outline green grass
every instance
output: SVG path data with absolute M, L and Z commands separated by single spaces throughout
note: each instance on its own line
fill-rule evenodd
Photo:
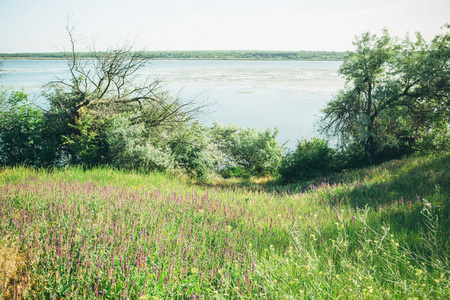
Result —
M 5 299 L 23 298 L 38 299 L 191 299 L 195 297 L 203 299 L 401 299 L 446 298 L 450 296 L 449 232 L 450 158 L 448 154 L 392 161 L 382 165 L 288 186 L 248 183 L 243 184 L 197 185 L 166 174 L 142 174 L 102 168 L 89 170 L 78 168 L 43 170 L 22 167 L 1 169 L 0 176 L 0 294 Z

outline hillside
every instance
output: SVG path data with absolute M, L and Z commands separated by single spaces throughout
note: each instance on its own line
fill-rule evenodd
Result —
M 449 232 L 450 200 L 450 153 L 391 161 L 378 166 L 339 174 L 333 177 L 285 186 L 267 183 L 200 185 L 187 182 L 174 176 L 157 173 L 141 174 L 104 168 L 89 170 L 70 168 L 58 170 L 44 170 L 20 167 L 0 169 L 0 294 L 6 299 L 27 297 L 81 299 L 104 298 L 154 299 L 175 298 L 227 299 L 338 298 L 402 299 L 413 298 L 445 298 L 450 296 Z

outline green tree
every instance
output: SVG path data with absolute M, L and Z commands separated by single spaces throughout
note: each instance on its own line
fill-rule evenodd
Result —
M 388 104 L 401 106 L 408 114 L 408 119 L 414 142 L 414 147 L 431 150 L 442 150 L 450 144 L 449 128 L 450 112 L 450 31 L 436 36 L 431 43 L 427 44 L 419 33 L 415 42 L 407 38 L 402 44 L 401 52 L 394 67 L 398 71 L 394 73 L 398 80 L 395 87 L 396 92 Z M 450 30 L 450 24 L 443 27 Z
M 21 91 L 14 91 L 4 90 L 0 92 L 0 164 L 13 165 L 23 163 L 27 164 L 40 165 L 42 162 L 42 155 L 44 147 L 44 142 L 42 138 L 43 124 L 43 114 L 42 110 L 28 102 L 28 95 Z
M 449 87 L 450 39 L 448 33 L 438 36 L 428 45 L 418 33 L 415 43 L 408 38 L 401 43 L 391 37 L 385 30 L 380 37 L 367 33 L 356 39 L 354 43 L 356 50 L 347 55 L 339 71 L 346 79 L 346 85 L 324 109 L 323 126 L 323 132 L 339 137 L 343 145 L 358 144 L 363 148 L 366 158 L 371 162 L 384 151 L 389 151 L 395 155 L 411 150 L 419 135 L 449 122 Z
M 339 73 L 346 77 L 346 88 L 340 91 L 338 95 L 329 103 L 324 111 L 326 124 L 324 130 L 340 134 L 340 136 L 346 142 L 352 140 L 362 143 L 367 157 L 373 157 L 375 150 L 375 136 L 377 135 L 375 123 L 380 103 L 386 100 L 384 97 L 378 97 L 380 88 L 382 87 L 386 70 L 392 63 L 394 48 L 392 40 L 386 30 L 380 38 L 369 33 L 364 34 L 354 42 L 357 51 L 349 53 L 339 71 Z

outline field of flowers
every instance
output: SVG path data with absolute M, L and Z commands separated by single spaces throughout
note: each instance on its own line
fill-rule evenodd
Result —
M 0 298 L 9 299 L 332 299 L 403 299 L 450 298 L 449 226 L 450 204 L 450 153 L 432 157 L 411 158 L 294 186 L 279 186 L 274 184 L 196 185 L 162 173 L 142 174 L 105 169 L 84 170 L 80 168 L 53 170 L 38 170 L 21 167 L 0 169 Z

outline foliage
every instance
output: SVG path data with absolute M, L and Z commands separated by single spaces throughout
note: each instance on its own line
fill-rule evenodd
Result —
M 220 169 L 219 173 L 222 177 L 226 179 L 233 178 L 243 178 L 247 179 L 251 178 L 252 174 L 242 167 L 238 166 L 227 166 L 229 167 L 224 167 L 221 169 Z
M 125 115 L 114 119 L 111 127 L 107 132 L 107 141 L 113 164 L 121 168 L 165 171 L 177 168 L 186 171 L 187 174 L 201 181 L 206 181 L 209 176 L 215 172 L 215 168 L 220 162 L 223 155 L 216 148 L 209 135 L 209 129 L 197 123 L 181 125 L 177 130 L 157 132 L 151 129 L 146 131 L 143 124 L 131 124 L 129 120 Z
M 279 172 L 283 181 L 290 182 L 301 180 L 307 180 L 324 176 L 338 169 L 336 156 L 337 156 L 336 150 L 330 148 L 327 141 L 316 138 L 309 140 L 305 140 L 299 141 L 296 149 L 292 152 L 288 152 L 283 158 Z
M 251 128 L 243 129 L 231 124 L 225 126 L 216 122 L 212 129 L 212 133 L 214 140 L 218 147 L 225 155 L 225 168 L 236 167 L 242 167 L 249 175 L 272 175 L 276 174 L 281 161 L 282 154 L 282 150 L 276 139 L 279 130 L 276 127 L 273 132 L 269 129 L 261 131 Z
M 45 142 L 42 138 L 43 125 L 43 114 L 42 110 L 36 107 L 28 101 L 27 95 L 22 91 L 14 91 L 4 90 L 0 92 L 0 163 L 4 165 L 29 164 L 31 165 L 35 164 L 39 165 L 42 161 L 42 152 Z
M 174 159 L 179 167 L 180 166 L 184 169 L 191 175 L 201 181 L 206 181 L 209 176 L 214 173 L 216 168 L 223 160 L 223 155 L 220 150 L 218 150 L 214 143 L 213 144 L 209 128 L 203 126 L 196 122 L 196 123 L 178 128 L 171 138 L 169 144 L 173 154 Z
M 88 163 L 105 159 L 105 145 L 99 145 L 99 135 L 104 135 L 106 130 L 93 130 L 102 122 L 110 119 L 117 115 L 127 116 L 132 124 L 144 124 L 145 128 L 156 128 L 164 130 L 169 130 L 190 121 L 201 108 L 190 100 L 186 101 L 172 97 L 166 91 L 162 90 L 158 80 L 151 81 L 139 75 L 144 67 L 149 63 L 151 57 L 143 51 L 132 51 L 132 46 L 126 44 L 107 51 L 99 52 L 94 50 L 89 54 L 93 59 L 84 61 L 76 50 L 77 45 L 74 36 L 74 28 L 67 29 L 72 48 L 70 52 L 63 53 L 70 75 L 70 79 L 57 78 L 46 85 L 44 94 L 50 103 L 49 120 L 61 124 L 64 143 L 58 146 L 58 150 L 74 164 L 79 162 Z M 88 124 L 89 120 L 95 120 L 96 124 L 92 126 Z M 90 151 L 99 157 L 87 157 Z M 87 149 L 91 145 L 95 149 Z M 79 146 L 85 149 L 73 148 Z M 101 153 L 97 153 L 102 148 Z
M 145 122 L 134 122 L 134 112 L 127 112 L 107 114 L 85 108 L 78 112 L 77 118 L 66 109 L 79 101 L 79 94 L 58 91 L 48 96 L 52 104 L 49 111 L 43 111 L 33 106 L 23 92 L 13 92 L 9 98 L 5 91 L 2 95 L 3 102 L 2 117 L 2 160 L 4 164 L 13 165 L 19 163 L 30 165 L 60 166 L 77 165 L 91 166 L 112 165 L 121 168 L 148 171 L 166 171 L 176 169 L 182 170 L 192 177 L 204 182 L 219 170 L 229 168 L 239 170 L 237 176 L 264 175 L 276 173 L 281 157 L 281 150 L 276 139 L 277 132 L 272 133 L 269 129 L 263 132 L 252 129 L 242 129 L 233 126 L 208 128 L 198 123 L 180 123 L 176 126 L 152 126 Z
M 435 152 L 436 153 L 445 152 L 450 150 L 450 128 L 448 124 L 444 121 L 436 124 L 433 128 L 428 130 L 424 132 L 418 137 L 414 146 L 414 151 L 421 155 Z
M 449 115 L 450 72 L 448 68 L 450 59 L 450 33 L 439 35 L 428 45 L 418 33 L 415 43 L 408 38 L 401 43 L 389 36 L 385 30 L 380 37 L 366 33 L 355 41 L 356 51 L 349 53 L 340 69 L 340 73 L 346 77 L 347 85 L 324 109 L 323 132 L 339 137 L 344 146 L 354 143 L 362 147 L 369 162 L 391 159 L 411 152 L 420 135 L 449 125 Z
M 107 130 L 109 120 L 105 118 L 97 118 L 90 114 L 82 112 L 74 125 L 67 124 L 70 128 L 72 132 L 68 135 L 62 135 L 63 142 L 62 145 L 65 146 L 72 155 L 72 159 L 71 163 L 76 164 L 80 164 L 88 166 L 101 165 L 109 162 L 108 151 L 108 146 L 106 143 L 106 128 Z
M 131 124 L 129 120 L 126 116 L 116 116 L 112 122 L 111 126 L 107 131 L 107 140 L 113 165 L 120 168 L 133 169 L 139 169 L 148 171 L 155 170 L 164 170 L 171 169 L 174 164 L 171 154 L 170 149 L 160 144 L 155 144 L 150 140 L 145 138 L 143 124 Z
M 339 72 L 347 78 L 346 87 L 324 108 L 323 131 L 340 139 L 342 147 L 339 151 L 330 148 L 325 140 L 300 141 L 296 150 L 283 156 L 282 149 L 276 139 L 279 130 L 259 130 L 216 123 L 211 129 L 193 121 L 201 107 L 170 95 L 162 89 L 159 81 L 146 81 L 140 74 L 151 58 L 148 52 L 133 51 L 130 44 L 103 52 L 93 51 L 88 54 L 77 52 L 73 29 L 67 28 L 72 47 L 70 52 L 63 53 L 71 76 L 69 80 L 58 78 L 46 85 L 45 95 L 51 106 L 47 112 L 30 105 L 24 92 L 1 92 L 0 157 L 2 164 L 11 165 L 20 163 L 39 166 L 67 166 L 80 164 L 86 166 L 112 165 L 120 168 L 156 171 L 179 169 L 205 183 L 216 171 L 224 177 L 276 176 L 280 173 L 284 181 L 307 180 L 344 169 L 350 169 L 405 156 L 415 152 L 422 154 L 447 151 L 450 145 L 449 128 L 450 73 L 448 68 L 450 56 L 450 34 L 437 35 L 431 43 L 426 43 L 419 34 L 414 42 L 408 38 L 400 42 L 384 31 L 381 37 L 367 33 L 355 40 L 356 52 L 349 52 Z M 173 54 L 190 56 L 203 55 L 211 57 L 219 53 L 245 59 L 254 55 L 264 59 L 281 57 L 288 58 L 296 53 L 264 52 L 250 55 L 246 52 L 193 52 Z M 87 54 L 94 59 L 85 60 Z

